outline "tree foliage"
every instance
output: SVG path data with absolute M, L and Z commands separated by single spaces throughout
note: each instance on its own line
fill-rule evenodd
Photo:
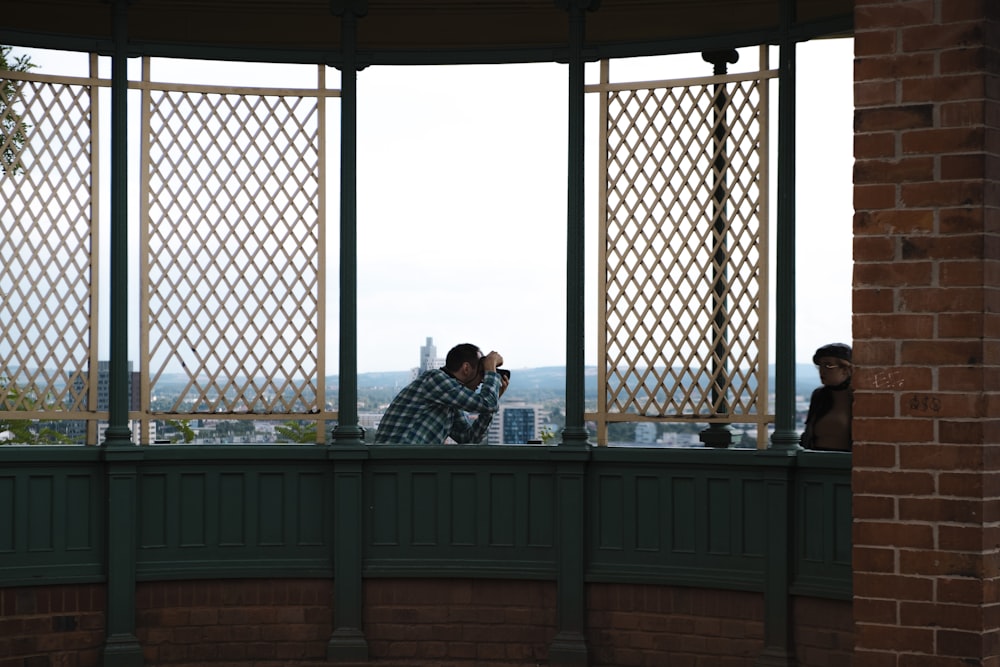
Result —
M 67 444 L 71 441 L 64 435 L 36 420 L 7 417 L 0 416 L 0 444 Z M 34 391 L 21 387 L 5 378 L 0 377 L 0 411 L 7 412 L 43 410 L 52 409 L 55 402 L 49 397 L 39 398 Z
M 20 160 L 20 155 L 27 141 L 27 137 L 31 127 L 16 110 L 16 103 L 23 82 L 0 75 L 0 174 L 14 174 L 23 171 L 23 165 Z M 0 45 L 0 71 L 26 72 L 36 67 L 27 54 L 15 55 L 11 46 Z
M 190 424 L 190 420 L 167 420 L 166 424 L 175 430 L 176 434 L 170 436 L 170 441 L 176 443 L 182 438 L 185 444 L 192 442 L 195 438 L 195 433 Z
M 283 441 L 297 443 L 315 443 L 317 435 L 317 426 L 315 422 L 306 422 L 286 421 L 283 425 L 275 427 L 275 432 L 278 437 L 279 442 Z

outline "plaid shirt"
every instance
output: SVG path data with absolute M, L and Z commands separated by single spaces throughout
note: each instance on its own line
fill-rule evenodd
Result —
M 401 391 L 393 400 L 381 420 L 375 439 L 375 444 L 419 444 L 436 445 L 443 444 L 449 436 L 458 444 L 479 443 L 483 440 L 499 402 L 500 376 L 495 372 L 487 371 L 479 391 L 469 389 L 443 369 L 434 369 L 424 373 Z M 479 419 L 471 420 L 465 412 L 479 412 Z

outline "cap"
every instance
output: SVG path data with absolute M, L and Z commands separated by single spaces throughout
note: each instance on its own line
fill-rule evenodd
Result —
M 852 348 L 846 344 L 840 343 L 831 343 L 818 348 L 813 356 L 813 363 L 818 363 L 818 359 L 822 357 L 831 357 L 841 359 L 850 362 L 852 357 Z

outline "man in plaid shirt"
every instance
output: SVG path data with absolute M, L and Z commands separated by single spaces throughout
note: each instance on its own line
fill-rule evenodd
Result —
M 477 346 L 468 343 L 457 345 L 448 352 L 444 367 L 425 372 L 401 391 L 393 400 L 382 418 L 375 437 L 375 444 L 414 444 L 441 445 L 449 437 L 458 444 L 482 443 L 494 414 L 498 411 L 499 398 L 507 388 L 508 378 L 497 373 L 497 367 L 503 363 L 503 357 L 495 350 L 484 356 Z M 478 413 L 478 419 L 470 419 L 469 412 Z

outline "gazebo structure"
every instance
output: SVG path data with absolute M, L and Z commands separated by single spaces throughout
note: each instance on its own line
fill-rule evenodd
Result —
M 279 665 L 347 664 L 404 665 L 997 665 L 1000 659 L 994 501 L 997 367 L 995 231 L 1000 201 L 1000 6 L 989 0 L 564 0 L 319 1 L 7 0 L 0 5 L 0 44 L 93 53 L 90 76 L 62 78 L 29 71 L 3 73 L 0 115 L 0 355 L 5 394 L 0 420 L 80 421 L 86 445 L 0 446 L 0 666 Z M 566 307 L 566 345 L 566 428 L 546 447 L 368 446 L 358 422 L 357 391 L 357 113 L 359 69 L 375 65 L 560 62 L 567 68 Z M 795 118 L 796 44 L 844 34 L 855 36 L 854 304 L 854 453 L 803 452 L 795 430 Z M 600 405 L 593 415 L 584 406 L 584 65 L 618 58 L 700 52 L 716 69 L 705 81 L 597 84 L 603 132 Z M 128 78 L 127 60 L 172 57 L 317 65 L 315 90 L 204 89 Z M 296 446 L 149 446 L 151 421 L 219 417 L 316 422 L 317 443 Z M 700 450 L 603 447 L 602 428 L 627 420 L 707 422 Z M 340 215 L 326 212 L 322 171 L 326 104 L 339 104 Z M 325 368 L 323 289 L 328 266 L 339 270 L 339 369 Z M 149 398 L 174 357 L 184 359 L 190 404 L 156 407 Z M 776 161 L 775 294 L 767 290 L 768 162 Z M 128 118 L 137 97 L 143 132 L 139 182 L 128 171 Z M 106 321 L 109 334 L 108 405 L 99 405 L 97 330 Z M 95 137 L 103 89 L 110 90 L 110 156 Z M 729 425 L 756 427 L 756 449 L 729 448 Z M 759 48 L 755 71 L 728 74 L 734 50 Z M 97 202 L 111 192 L 107 253 L 98 237 Z M 339 258 L 324 255 L 325 218 L 338 221 Z M 770 93 L 776 87 L 777 138 L 765 143 Z M 339 374 L 339 405 L 325 401 L 326 372 Z M 141 189 L 139 220 L 129 220 L 128 188 Z M 774 333 L 775 386 L 768 387 L 766 349 Z M 127 354 L 135 336 L 141 353 L 134 379 Z M 96 276 L 108 268 L 110 295 L 102 299 Z M 339 89 L 325 85 L 329 66 L 340 71 Z M 100 77 L 98 58 L 111 56 L 111 77 Z M 248 178 L 248 166 L 266 165 L 266 177 Z M 129 282 L 139 283 L 139 309 L 129 299 Z

